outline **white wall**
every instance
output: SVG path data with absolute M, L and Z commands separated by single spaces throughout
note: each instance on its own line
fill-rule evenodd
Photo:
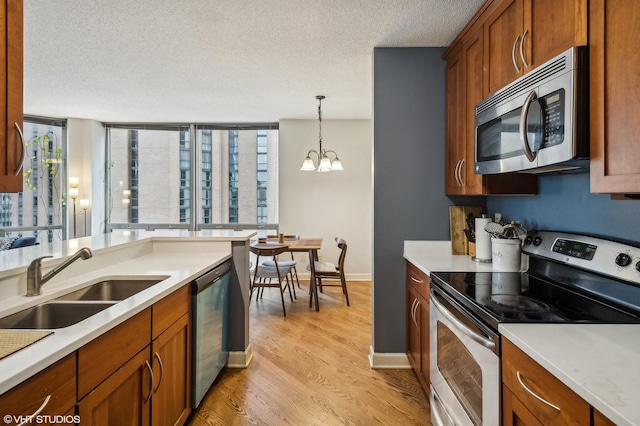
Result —
M 323 260 L 336 262 L 339 252 L 333 239 L 338 236 L 345 239 L 348 245 L 345 268 L 348 279 L 371 280 L 372 215 L 372 120 L 323 120 L 322 126 L 323 148 L 336 151 L 344 167 L 345 171 L 324 173 L 299 171 L 309 149 L 318 150 L 318 120 L 281 120 L 279 128 L 280 213 L 279 218 L 280 232 L 287 234 L 298 234 L 304 237 L 323 237 L 323 245 L 320 254 Z M 296 260 L 301 260 L 299 255 Z
M 90 206 L 87 210 L 87 235 L 94 235 L 104 232 L 105 210 L 105 131 L 102 123 L 94 120 L 69 118 L 67 122 L 68 154 L 68 162 L 69 176 L 78 177 L 80 181 L 79 190 L 79 196 L 76 202 L 76 209 L 77 237 L 85 236 L 84 227 L 84 211 L 80 206 L 80 199 L 90 199 Z M 73 238 L 73 200 L 69 199 L 68 209 L 70 220 L 68 227 L 69 231 L 69 237 Z

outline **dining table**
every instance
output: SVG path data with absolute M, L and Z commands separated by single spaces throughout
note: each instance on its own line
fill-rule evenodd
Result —
M 262 244 L 275 245 L 283 245 L 287 246 L 287 251 L 294 252 L 307 252 L 309 257 L 310 271 L 310 284 L 309 295 L 310 293 L 309 308 L 315 303 L 315 310 L 319 312 L 319 306 L 318 291 L 315 276 L 315 263 L 318 259 L 318 250 L 320 250 L 323 240 L 322 238 L 304 238 L 279 240 L 278 238 L 268 238 L 259 240 L 256 245 Z

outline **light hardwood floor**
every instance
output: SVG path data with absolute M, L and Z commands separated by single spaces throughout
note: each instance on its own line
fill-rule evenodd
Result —
M 302 282 L 302 289 L 297 289 L 298 297 L 292 304 L 286 295 L 287 317 L 283 316 L 278 289 L 265 289 L 264 297 L 256 303 L 254 294 L 250 307 L 250 328 L 253 359 L 248 369 L 224 369 L 198 408 L 191 415 L 188 425 L 414 425 L 431 425 L 428 401 L 412 370 L 374 370 L 369 367 L 368 355 L 371 342 L 371 282 L 348 282 L 351 306 L 347 307 L 339 287 L 325 288 L 325 293 L 320 295 L 320 313 L 308 308 L 308 285 Z

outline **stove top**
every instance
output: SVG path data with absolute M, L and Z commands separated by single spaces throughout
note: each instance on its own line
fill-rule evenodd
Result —
M 498 324 L 503 322 L 590 323 L 640 323 L 640 249 L 606 240 L 563 233 L 539 232 L 527 237 L 522 250 L 529 255 L 529 269 L 524 273 L 501 272 L 431 272 L 432 283 L 457 303 L 462 305 L 497 331 Z M 625 257 L 626 266 L 620 266 L 620 257 Z

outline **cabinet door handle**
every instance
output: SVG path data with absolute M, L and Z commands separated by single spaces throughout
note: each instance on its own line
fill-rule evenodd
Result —
M 543 403 L 556 410 L 559 412 L 561 411 L 559 407 L 547 401 L 535 393 L 524 384 L 521 373 L 517 370 L 517 379 L 522 387 L 530 394 L 537 399 Z
M 512 48 L 512 62 L 518 74 L 521 72 L 521 71 L 517 63 L 516 54 L 516 47 L 521 37 L 519 34 L 514 41 Z
M 416 319 L 416 312 L 420 304 L 419 300 L 416 299 L 415 302 L 416 302 L 413 310 L 413 315 L 412 315 L 414 323 L 417 326 L 419 326 Z
M 159 381 L 157 386 L 154 390 L 154 394 L 158 390 L 161 384 L 163 378 L 164 372 L 163 364 L 160 356 L 157 351 L 156 351 L 154 355 L 155 359 L 156 357 L 160 366 L 160 376 Z
M 148 360 L 145 360 L 145 363 L 149 371 L 150 375 L 150 386 L 149 393 L 145 400 L 145 402 L 149 402 L 152 396 L 154 385 L 154 377 L 152 368 Z
M 462 183 L 460 177 L 460 172 L 461 164 L 462 160 L 459 160 L 456 165 L 456 167 L 454 173 L 457 185 L 462 187 Z
M 461 186 L 465 186 L 465 183 L 462 176 L 462 172 L 463 166 L 465 162 L 465 159 L 461 159 L 463 160 L 460 160 L 460 166 L 459 170 L 460 184 Z
M 21 155 L 19 162 L 17 163 L 14 171 L 14 175 L 17 176 L 20 172 L 22 169 L 26 149 L 24 141 L 24 137 L 22 132 L 18 123 L 14 122 L 14 124 L 17 130 L 19 137 L 20 137 Z
M 529 66 L 525 58 L 523 46 L 524 46 L 525 38 L 528 32 L 528 29 L 526 29 L 523 34 L 520 43 L 520 56 L 522 60 L 523 66 L 523 71 L 524 69 L 525 68 L 529 68 Z
M 412 302 L 411 311 L 410 315 L 413 322 L 416 323 L 415 318 L 415 306 L 417 302 L 417 299 L 414 298 L 414 301 Z
M 48 395 L 44 400 L 40 407 L 32 414 L 27 416 L 26 417 L 25 421 L 24 421 L 17 425 L 18 426 L 23 426 L 25 425 L 34 423 L 34 417 L 38 415 L 44 410 L 48 403 L 52 395 Z
M 417 283 L 422 283 L 425 281 L 415 278 L 412 274 L 410 278 L 413 279 L 411 280 Z

